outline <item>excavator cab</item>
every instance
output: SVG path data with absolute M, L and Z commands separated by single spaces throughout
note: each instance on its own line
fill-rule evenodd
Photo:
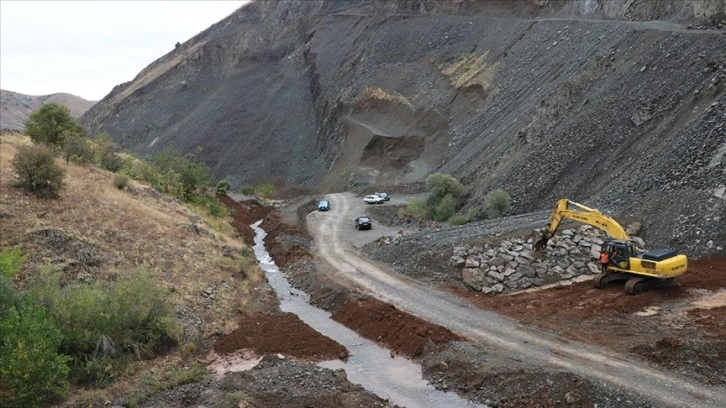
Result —
M 607 253 L 610 265 L 619 269 L 628 270 L 630 267 L 630 258 L 636 255 L 634 245 L 631 241 L 615 240 L 609 240 L 605 241 L 601 249 L 601 253 Z

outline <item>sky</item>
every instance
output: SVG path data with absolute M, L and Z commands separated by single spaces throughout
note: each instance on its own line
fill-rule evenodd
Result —
M 131 80 L 150 63 L 172 50 L 177 42 L 184 42 L 232 13 L 247 2 L 246 0 L 208 1 L 32 1 L 0 0 L 0 88 L 28 95 L 44 95 L 62 92 L 74 94 L 88 100 L 100 100 L 117 85 Z

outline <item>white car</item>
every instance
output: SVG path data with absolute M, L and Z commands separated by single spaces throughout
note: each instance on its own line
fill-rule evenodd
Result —
M 383 198 L 385 202 L 390 200 L 390 198 L 387 193 L 381 192 L 377 192 L 373 194 L 376 195 L 377 195 Z
M 366 195 L 363 199 L 365 203 L 372 204 L 380 204 L 384 203 L 385 200 L 381 197 L 377 195 Z

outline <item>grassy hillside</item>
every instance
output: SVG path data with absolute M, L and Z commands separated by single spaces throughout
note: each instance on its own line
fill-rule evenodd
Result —
M 236 326 L 238 313 L 247 307 L 252 286 L 261 276 L 252 254 L 226 220 L 214 220 L 196 212 L 178 200 L 161 194 L 152 188 L 131 181 L 122 191 L 114 186 L 112 173 L 90 165 L 82 166 L 56 159 L 66 171 L 66 186 L 57 200 L 41 200 L 13 186 L 14 175 L 11 162 L 18 146 L 31 143 L 27 137 L 20 135 L 1 135 L 0 143 L 0 248 L 20 245 L 28 260 L 14 279 L 17 288 L 26 288 L 45 271 L 52 269 L 60 275 L 59 284 L 65 287 L 120 282 L 132 277 L 149 277 L 168 297 L 178 329 L 177 347 L 162 356 L 149 360 L 137 360 L 128 366 L 114 385 L 103 391 L 74 391 L 67 403 L 71 404 L 85 398 L 95 398 L 121 390 L 126 395 L 149 392 L 148 381 L 169 378 L 172 369 L 190 365 L 195 357 L 203 357 L 211 335 L 231 332 Z

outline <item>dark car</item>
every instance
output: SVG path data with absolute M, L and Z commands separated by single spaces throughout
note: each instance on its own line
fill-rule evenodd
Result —
M 327 200 L 322 200 L 319 202 L 318 209 L 320 211 L 326 211 L 330 210 L 330 202 Z
M 370 218 L 366 216 L 360 216 L 355 219 L 355 225 L 356 229 L 361 230 L 365 230 L 370 229 L 372 228 L 372 224 Z

